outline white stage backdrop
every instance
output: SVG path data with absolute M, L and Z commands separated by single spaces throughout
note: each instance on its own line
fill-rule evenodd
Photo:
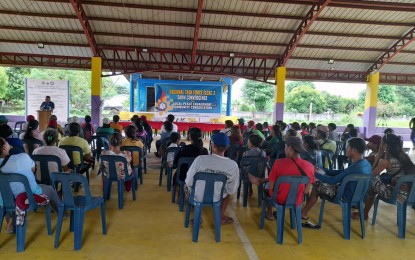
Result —
M 26 115 L 34 115 L 37 119 L 37 110 L 39 110 L 42 103 L 45 99 L 45 96 L 51 96 L 51 101 L 55 103 L 55 108 L 53 112 L 57 117 L 59 122 L 65 122 L 69 116 L 69 81 L 65 80 L 46 80 L 30 79 L 26 79 Z

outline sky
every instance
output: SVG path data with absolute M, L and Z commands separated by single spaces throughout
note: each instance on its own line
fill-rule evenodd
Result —
M 366 88 L 366 84 L 352 83 L 327 82 L 313 82 L 317 90 L 322 91 L 326 91 L 331 94 L 349 98 L 358 98 L 358 93 Z M 233 83 L 232 90 L 232 100 L 239 99 L 241 101 L 242 95 L 241 89 L 246 79 L 239 79 Z M 114 76 L 110 78 L 115 82 L 116 80 L 118 84 L 123 84 L 129 85 L 128 80 L 123 76 Z M 286 84 L 290 83 L 292 81 L 286 81 Z

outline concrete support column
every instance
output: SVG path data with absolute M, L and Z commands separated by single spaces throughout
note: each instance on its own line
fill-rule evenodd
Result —
M 102 67 L 102 61 L 101 57 L 92 57 L 91 62 L 91 119 L 92 117 L 91 124 L 99 126 L 101 121 L 101 101 L 102 83 L 101 79 Z
M 380 78 L 379 72 L 369 74 L 369 79 L 367 85 L 366 91 L 365 108 L 363 121 L 363 125 L 365 129 L 365 137 L 369 137 L 374 134 L 376 128 L 377 108 L 378 96 L 379 76 Z
M 284 112 L 285 91 L 285 89 L 286 67 L 276 67 L 276 83 L 275 81 L 276 86 L 275 90 L 274 99 L 275 104 L 274 109 L 273 118 L 274 122 L 278 120 L 283 120 Z
M 232 105 L 231 107 L 232 97 L 232 78 L 223 78 L 223 79 L 227 86 L 227 103 L 226 112 L 226 116 L 230 116 L 232 111 Z

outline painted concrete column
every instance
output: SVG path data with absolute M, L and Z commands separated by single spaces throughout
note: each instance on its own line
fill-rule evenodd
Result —
M 285 91 L 285 90 L 285 89 L 286 67 L 276 67 L 276 85 L 274 97 L 274 101 L 275 103 L 273 117 L 274 122 L 278 120 L 283 120 L 284 112 Z
M 130 75 L 130 112 L 134 112 L 135 98 L 135 92 L 134 92 L 136 85 L 137 87 L 137 91 L 139 92 L 138 88 L 138 84 L 137 79 L 141 78 L 141 74 L 137 73 L 135 73 Z
M 226 116 L 230 116 L 232 111 L 232 105 L 231 107 L 232 97 L 232 78 L 223 78 L 223 79 L 227 86 L 227 103 L 226 112 Z
M 376 127 L 377 108 L 378 96 L 379 76 L 380 78 L 379 72 L 369 74 L 369 78 L 366 89 L 365 108 L 363 121 L 363 125 L 365 128 L 365 137 L 369 137 L 374 134 Z
M 91 60 L 91 117 L 92 119 L 90 124 L 99 126 L 101 121 L 101 101 L 102 83 L 101 79 L 102 67 L 102 61 L 101 57 L 92 57 Z

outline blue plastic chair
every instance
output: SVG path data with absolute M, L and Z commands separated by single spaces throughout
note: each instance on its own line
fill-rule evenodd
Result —
M 333 156 L 333 152 L 326 150 L 320 150 L 322 161 L 323 169 L 328 170 L 333 170 L 333 159 L 332 161 Z M 328 165 L 328 168 L 325 166 Z M 327 165 L 326 163 L 327 161 Z
M 372 225 L 374 225 L 376 221 L 376 218 L 379 200 L 381 200 L 389 204 L 397 205 L 397 215 L 398 233 L 398 237 L 405 240 L 406 222 L 406 216 L 407 206 L 415 206 L 415 174 L 408 174 L 410 175 L 405 175 L 399 178 L 399 179 L 390 199 L 381 198 L 378 194 L 375 199 L 374 206 L 372 221 Z M 404 203 L 399 202 L 396 198 L 399 193 L 401 186 L 405 184 L 412 189 L 408 193 L 408 200 Z
M 133 166 L 138 163 L 134 161 L 134 157 L 132 156 L 131 166 L 134 171 L 136 175 L 140 180 L 140 184 L 143 184 L 143 169 L 142 164 L 143 150 L 145 150 L 145 148 L 143 149 L 137 146 L 121 146 L 121 151 L 130 151 L 133 156 L 134 153 L 138 153 L 138 157 L 139 159 L 138 166 Z M 138 183 L 136 183 L 136 190 L 138 186 Z
M 14 131 L 17 135 L 18 137 L 22 132 L 26 131 L 24 129 L 24 125 L 27 125 L 27 122 L 25 121 L 18 121 L 15 123 L 14 130 Z
M 53 172 L 51 175 L 51 179 L 53 184 L 61 182 L 63 193 L 63 203 L 59 203 L 58 214 L 58 218 L 54 246 L 56 249 L 59 245 L 59 241 L 62 224 L 64 216 L 64 212 L 68 210 L 71 211 L 70 216 L 70 231 L 74 233 L 74 250 L 80 250 L 82 245 L 82 236 L 85 212 L 94 208 L 101 207 L 101 213 L 102 231 L 105 236 L 107 232 L 105 212 L 105 201 L 103 197 L 92 197 L 88 183 L 84 176 L 75 174 L 61 173 Z M 84 195 L 73 195 L 72 193 L 71 182 L 76 183 L 81 183 L 84 187 Z
M 277 216 L 276 220 L 277 224 L 276 230 L 277 236 L 276 240 L 279 245 L 283 243 L 284 228 L 285 218 L 285 210 L 286 208 L 290 209 L 290 214 L 291 228 L 294 229 L 297 225 L 298 240 L 298 244 L 302 244 L 302 234 L 301 211 L 301 203 L 297 208 L 296 202 L 298 193 L 298 189 L 300 185 L 306 185 L 309 181 L 309 177 L 303 176 L 282 176 L 277 178 L 274 188 L 272 196 L 270 197 L 265 196 L 262 205 L 262 209 L 259 228 L 264 230 L 264 222 L 267 206 L 272 206 L 276 208 Z M 284 205 L 276 203 L 276 199 L 278 192 L 278 190 L 281 184 L 290 185 L 289 192 L 285 203 Z
M 0 232 L 2 228 L 3 219 L 7 213 L 11 213 L 13 217 L 13 229 L 16 233 L 16 248 L 17 252 L 22 252 L 25 248 L 26 229 L 27 223 L 27 212 L 30 210 L 37 210 L 38 206 L 34 199 L 33 194 L 31 190 L 27 179 L 25 175 L 10 173 L 12 174 L 5 174 L 3 172 L 0 176 L 0 191 L 3 201 L 3 207 L 0 206 Z M 29 203 L 29 207 L 26 211 L 24 219 L 24 224 L 20 226 L 15 226 L 15 211 L 16 209 L 15 198 L 11 189 L 10 184 L 12 182 L 18 182 L 23 184 L 28 198 Z M 46 219 L 47 225 L 48 235 L 52 235 L 50 209 L 49 204 L 46 208 Z
M 43 142 L 37 139 L 23 139 L 22 141 L 24 145 L 23 144 L 26 153 L 29 155 L 32 155 L 35 148 L 36 148 L 35 145 L 37 145 L 39 147 L 43 146 L 44 144 Z
M 65 145 L 61 145 L 60 148 L 64 149 L 70 159 L 70 161 L 68 165 L 69 168 L 73 170 L 73 173 L 78 174 L 80 174 L 81 169 L 84 168 L 83 151 L 81 147 L 75 146 Z M 74 157 L 77 156 L 80 158 L 80 164 L 75 166 L 74 161 Z M 74 191 L 77 192 L 79 188 L 78 186 L 79 184 L 77 183 L 75 184 L 74 185 Z M 89 171 L 86 171 L 86 177 L 89 184 Z
M 320 211 L 319 221 L 318 225 L 322 226 L 323 215 L 324 211 L 325 201 L 327 200 L 342 207 L 343 226 L 344 240 L 350 240 L 351 222 L 351 207 L 355 206 L 359 209 L 362 238 L 363 240 L 365 237 L 364 218 L 363 213 L 364 203 L 364 199 L 371 181 L 371 175 L 363 174 L 350 174 L 343 179 L 335 197 L 331 198 L 327 196 L 321 196 L 322 199 Z M 354 185 L 355 187 L 353 195 L 351 200 L 346 199 L 344 196 L 344 192 L 347 185 Z
M 184 182 L 180 180 L 180 171 L 184 168 L 181 168 L 185 165 L 187 165 L 187 170 L 191 165 L 195 159 L 195 157 L 181 157 L 178 162 L 176 176 L 175 185 L 173 185 L 172 198 L 172 203 L 175 203 L 176 195 L 176 189 L 178 186 L 179 190 L 179 208 L 180 212 L 183 212 L 184 208 L 184 192 L 185 194 L 184 187 L 185 183 Z
M 49 162 L 52 162 L 57 164 L 58 171 L 60 172 L 64 171 L 62 169 L 61 161 L 59 157 L 54 155 L 31 155 L 32 160 L 36 163 L 38 161 L 40 166 L 41 180 L 38 182 L 42 184 L 50 185 L 50 179 Z
M 192 240 L 194 242 L 198 242 L 198 237 L 200 226 L 200 222 L 202 214 L 202 208 L 205 206 L 212 206 L 214 211 L 215 233 L 216 242 L 220 242 L 220 227 L 221 225 L 220 208 L 223 198 L 223 194 L 227 179 L 226 175 L 204 172 L 197 172 L 194 177 L 194 180 L 191 192 L 189 197 L 187 206 L 186 211 L 185 224 L 185 228 L 189 227 L 190 211 L 191 205 L 194 206 L 194 220 Z M 199 181 L 204 182 L 204 189 L 203 198 L 201 202 L 197 201 L 194 196 L 196 184 Z M 221 183 L 220 196 L 218 201 L 215 201 L 214 195 L 215 187 L 215 183 Z
M 140 136 L 140 137 L 137 138 L 142 141 L 143 144 L 142 157 L 144 172 L 146 175 L 147 171 L 147 160 L 146 160 L 148 152 L 146 151 L 150 149 L 147 146 L 147 140 L 143 137 Z
M 123 156 L 113 155 L 101 155 L 101 162 L 103 163 L 107 162 L 109 169 L 109 176 L 107 177 L 103 176 L 104 193 L 104 197 L 106 200 L 110 200 L 112 182 L 117 182 L 118 186 L 118 205 L 119 209 L 122 209 L 124 205 L 124 185 L 125 181 L 131 180 L 132 184 L 131 193 L 132 191 L 132 195 L 134 202 L 136 199 L 136 189 L 137 177 L 134 172 L 132 175 L 128 175 L 127 160 Z M 117 163 L 123 163 L 125 175 L 125 179 L 119 179 L 117 175 L 116 166 Z
M 250 185 L 252 185 L 248 178 L 248 173 L 256 177 L 261 178 L 265 178 L 265 170 L 267 166 L 267 161 L 265 157 L 259 156 L 246 156 L 241 158 L 240 165 L 240 184 L 238 190 L 240 190 L 243 182 L 243 207 L 247 207 L 248 195 L 248 190 Z M 258 206 L 261 206 L 262 202 L 263 193 L 263 189 L 262 185 L 257 185 L 258 195 Z
M 162 185 L 163 171 L 164 173 L 164 170 L 167 176 L 167 191 L 169 191 L 171 190 L 172 178 L 172 173 L 174 168 L 176 168 L 176 164 L 171 167 L 168 166 L 167 161 L 167 157 L 168 153 L 174 152 L 174 158 L 176 158 L 176 156 L 180 150 L 182 148 L 178 147 L 170 147 L 165 150 L 165 153 L 162 159 L 162 160 L 160 168 L 159 187 L 160 186 Z
M 320 169 L 324 169 L 323 161 L 322 159 L 322 155 L 320 150 L 319 150 L 317 151 L 316 152 L 316 164 Z

